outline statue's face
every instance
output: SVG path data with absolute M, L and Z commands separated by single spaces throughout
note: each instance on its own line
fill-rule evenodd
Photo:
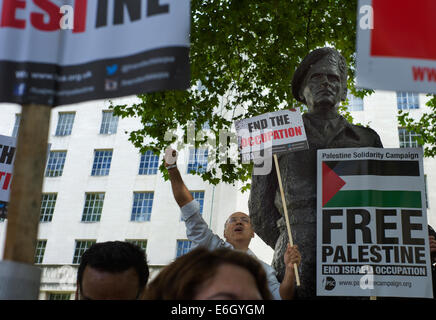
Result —
M 337 107 L 342 99 L 342 87 L 340 75 L 340 71 L 336 62 L 336 61 L 329 57 L 325 57 L 312 66 L 309 70 L 305 78 L 301 93 L 304 97 L 310 113 L 316 113 L 337 112 Z

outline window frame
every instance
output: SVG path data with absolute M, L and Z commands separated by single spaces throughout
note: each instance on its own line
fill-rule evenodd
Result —
M 186 239 L 177 239 L 176 242 L 176 258 L 177 258 L 187 253 L 191 250 L 193 241 Z M 188 244 L 188 246 L 185 246 L 185 244 Z
M 117 132 L 119 117 L 113 115 L 113 111 L 111 110 L 103 110 L 102 113 L 102 119 L 100 129 L 100 134 L 104 134 L 109 135 L 116 134 Z
M 35 249 L 34 264 L 42 264 L 43 262 L 44 257 L 47 243 L 47 239 L 38 239 L 37 242 Z
M 44 172 L 44 177 L 59 177 L 63 175 L 63 172 L 66 160 L 67 155 L 67 151 L 65 150 L 54 150 L 49 152 L 49 154 L 46 165 L 45 174 Z M 51 157 L 55 155 L 55 154 L 58 155 L 54 158 Z M 58 156 L 62 154 L 65 156 L 61 157 Z M 50 163 L 51 161 L 55 163 Z
M 208 150 L 207 148 L 201 149 L 195 148 L 190 148 L 189 150 L 189 154 L 187 170 L 187 174 L 191 174 L 189 173 L 194 172 L 202 173 L 206 172 L 208 164 Z
M 156 175 L 159 167 L 159 156 L 155 154 L 154 153 L 153 151 L 149 150 L 144 153 L 140 155 L 140 162 L 139 166 L 138 175 Z
M 146 239 L 125 239 L 125 241 L 133 244 L 138 246 L 140 248 L 146 253 L 148 242 L 148 240 Z
M 72 293 L 70 292 L 47 292 L 47 300 L 71 300 L 71 297 Z
M 410 92 L 401 91 L 397 92 L 397 109 L 400 110 L 416 110 L 420 108 L 420 104 L 419 95 L 418 93 Z
M 42 195 L 40 211 L 40 222 L 51 222 L 53 218 L 55 208 L 57 199 L 57 193 L 43 193 Z M 46 195 L 48 197 L 53 196 L 54 198 L 55 199 L 51 198 L 45 199 Z M 46 205 L 44 208 L 44 204 L 50 204 L 53 203 L 53 205 L 51 206 Z
M 110 174 L 111 162 L 112 162 L 113 154 L 113 149 L 95 149 L 94 152 L 94 158 L 91 170 L 91 176 L 106 176 Z M 106 155 L 106 153 L 109 153 L 110 151 L 110 156 Z
M 412 138 L 416 137 L 419 137 L 420 135 L 413 132 L 408 131 L 406 128 L 399 127 L 398 129 L 399 143 L 399 147 L 402 148 L 417 148 L 421 147 L 418 142 L 418 141 Z M 402 140 L 402 137 L 407 137 L 408 141 Z
M 58 121 L 55 132 L 55 136 L 61 137 L 71 135 L 74 123 L 76 112 L 59 112 L 58 115 Z
M 90 223 L 96 222 L 100 222 L 104 206 L 105 192 L 85 192 L 85 200 L 82 213 L 81 222 Z M 101 201 L 101 206 L 96 206 L 97 203 L 98 205 Z M 95 198 L 91 199 L 90 196 L 95 196 Z M 98 200 L 97 196 L 103 197 L 99 199 Z M 90 201 L 92 204 L 92 206 L 89 205 Z
M 80 265 L 81 258 L 84 252 L 88 249 L 94 244 L 96 243 L 96 240 L 94 239 L 75 239 L 75 245 L 72 263 L 74 265 Z M 82 244 L 84 244 L 84 247 L 77 248 L 79 243 Z M 78 255 L 79 253 L 80 255 L 80 256 Z
M 151 216 L 153 209 L 154 196 L 154 192 L 152 191 L 134 191 L 133 194 L 132 207 L 130 219 L 131 222 L 147 222 L 151 220 Z M 150 195 L 151 199 L 150 198 L 146 199 L 139 199 L 135 197 L 140 195 Z M 149 201 L 151 201 L 151 205 L 148 205 L 144 206 L 144 203 L 149 204 Z M 148 209 L 146 208 L 150 208 L 149 211 L 144 212 L 144 209 Z M 137 205 L 139 201 L 141 205 Z

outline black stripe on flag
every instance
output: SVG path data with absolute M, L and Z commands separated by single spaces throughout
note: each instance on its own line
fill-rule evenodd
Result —
M 337 175 L 342 176 L 365 175 L 394 176 L 420 176 L 419 165 L 419 161 L 410 161 L 380 160 L 350 160 L 348 161 L 324 161 L 324 163 L 334 171 Z

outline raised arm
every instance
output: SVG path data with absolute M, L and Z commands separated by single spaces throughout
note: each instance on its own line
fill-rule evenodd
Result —
M 193 200 L 193 196 L 192 195 L 184 183 L 180 173 L 177 167 L 176 160 L 177 162 L 177 152 L 170 148 L 166 150 L 164 160 L 165 158 L 165 167 L 167 168 L 169 175 L 173 193 L 175 199 L 180 208 L 181 208 Z
M 174 149 L 168 148 L 165 153 L 165 166 L 168 171 L 174 197 L 177 203 L 181 209 L 182 219 L 185 222 L 187 238 L 193 242 L 193 246 L 191 248 L 198 246 L 202 246 L 209 249 L 213 249 L 224 246 L 227 246 L 223 240 L 212 232 L 200 213 L 200 207 L 197 201 L 195 201 L 192 195 L 186 186 L 176 165 L 177 153 Z

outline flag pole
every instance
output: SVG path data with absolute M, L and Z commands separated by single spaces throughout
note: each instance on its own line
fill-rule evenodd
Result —
M 285 199 L 280 172 L 277 156 L 275 153 L 274 155 L 273 155 L 278 179 L 281 198 L 283 206 L 287 229 L 289 241 L 290 245 L 293 246 L 293 241 L 289 219 Z M 296 263 L 294 263 L 294 269 L 296 278 L 296 282 L 297 286 L 300 286 L 300 280 L 299 276 L 298 267 Z
M 34 261 L 38 232 L 43 179 L 47 153 L 48 134 L 50 121 L 51 108 L 45 105 L 27 104 L 22 106 L 22 110 L 20 123 L 10 196 L 4 254 L 3 259 L 0 263 L 0 278 L 3 282 L 0 291 L 0 299 L 38 299 L 41 272 L 40 268 L 34 266 Z

